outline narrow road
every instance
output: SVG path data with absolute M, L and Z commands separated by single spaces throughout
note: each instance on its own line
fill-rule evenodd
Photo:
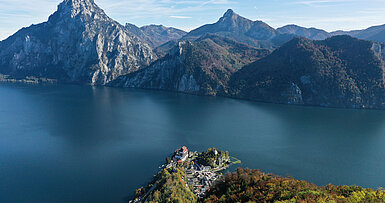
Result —
M 146 200 L 148 195 L 156 188 L 157 184 L 155 183 L 145 195 L 137 201 L 134 203 L 140 202 L 144 202 L 142 201 L 147 202 L 147 200 Z

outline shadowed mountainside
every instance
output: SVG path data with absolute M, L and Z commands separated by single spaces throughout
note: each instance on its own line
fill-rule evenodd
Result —
M 121 77 L 111 83 L 112 86 L 127 87 L 143 88 L 165 90 L 207 95 L 215 95 L 219 93 L 223 94 L 228 81 L 233 73 L 240 69 L 245 65 L 250 63 L 269 54 L 271 51 L 264 49 L 257 49 L 245 44 L 239 43 L 233 40 L 215 35 L 206 35 L 195 41 L 188 41 L 180 42 L 164 57 L 143 70 Z
M 384 73 L 385 71 L 383 57 L 377 50 L 384 50 L 384 45 L 356 39 L 349 36 L 336 36 L 323 41 L 314 41 L 303 38 L 294 39 L 275 51 L 270 55 L 245 67 L 240 71 L 233 75 L 229 84 L 230 91 L 230 95 L 234 97 L 259 101 L 278 103 L 312 105 L 330 107 L 359 108 L 385 108 L 385 88 Z

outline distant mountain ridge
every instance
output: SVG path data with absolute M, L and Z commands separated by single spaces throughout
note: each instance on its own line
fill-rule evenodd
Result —
M 295 25 L 287 25 L 276 29 L 278 32 L 282 34 L 291 34 L 297 36 L 304 37 L 309 39 L 318 40 L 323 40 L 332 36 L 331 34 L 323 30 L 315 28 L 306 28 Z
M 320 29 L 314 28 L 307 28 L 295 25 L 288 25 L 275 29 L 262 21 L 254 21 L 241 16 L 236 13 L 231 9 L 228 9 L 218 21 L 212 24 L 207 24 L 193 30 L 188 33 L 178 41 L 191 40 L 195 40 L 206 34 L 214 34 L 232 39 L 241 43 L 244 43 L 257 48 L 263 48 L 274 49 L 296 37 L 304 37 L 315 40 L 323 40 L 332 36 L 332 34 Z M 156 52 L 163 53 L 168 50 L 173 46 L 175 46 L 178 40 L 170 40 L 169 42 L 157 48 Z
M 385 42 L 385 25 L 373 26 L 363 30 L 343 31 L 341 30 L 332 32 L 328 32 L 324 30 L 315 28 L 307 28 L 296 25 L 287 25 L 276 29 L 278 32 L 282 34 L 289 34 L 295 36 L 303 37 L 314 40 L 324 40 L 330 37 L 334 36 L 343 35 L 347 35 L 360 39 L 368 40 L 378 42 Z
M 170 27 L 166 27 L 162 25 L 149 25 L 141 27 L 140 28 L 135 25 L 128 23 L 127 23 L 125 27 L 129 31 L 135 34 L 139 37 L 144 41 L 148 43 L 151 47 L 155 48 L 170 41 L 174 40 L 178 40 L 180 39 L 188 33 L 182 30 Z
M 331 35 L 348 35 L 361 39 L 374 41 L 379 42 L 385 42 L 385 25 L 380 25 L 378 26 L 373 26 L 363 30 L 345 31 L 336 31 L 331 33 Z
M 190 32 L 185 36 L 181 39 L 187 39 L 191 40 L 196 39 L 206 34 L 216 34 L 225 37 L 231 38 L 237 41 L 248 44 L 255 47 L 260 48 L 273 48 L 277 46 L 273 41 L 273 40 L 278 34 L 276 30 L 265 23 L 261 21 L 253 21 L 238 15 L 230 8 L 216 23 L 204 25 Z
M 324 30 L 315 28 L 306 28 L 294 24 L 288 25 L 275 29 L 262 21 L 253 21 L 237 14 L 230 8 L 216 23 L 204 25 L 188 33 L 183 39 L 195 39 L 207 33 L 216 34 L 234 39 L 240 42 L 248 44 L 252 46 L 264 48 L 275 48 L 295 37 L 303 37 L 315 40 L 324 40 L 330 37 L 338 35 L 349 35 L 360 39 L 376 41 L 377 42 L 385 42 L 385 25 L 375 26 L 362 30 L 328 32 Z

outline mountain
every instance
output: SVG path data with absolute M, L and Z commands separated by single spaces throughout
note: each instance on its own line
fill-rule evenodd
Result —
M 178 40 L 187 34 L 185 31 L 170 27 L 166 27 L 162 25 L 152 25 L 144 26 L 140 28 L 132 24 L 127 23 L 125 27 L 129 31 L 135 34 L 139 37 L 144 41 L 148 43 L 151 47 L 155 48 L 170 41 L 174 40 Z
M 183 42 L 183 40 L 170 40 L 172 41 L 168 41 L 168 42 L 161 45 L 153 49 L 153 50 L 160 58 L 163 57 L 168 54 L 170 50 L 176 46 L 178 46 L 179 42 Z
M 337 31 L 330 33 L 333 35 L 348 35 L 361 39 L 369 40 L 379 42 L 385 42 L 385 25 L 379 25 L 381 26 L 376 26 L 370 27 L 364 30 L 345 31 Z
M 295 36 L 303 37 L 308 38 L 314 40 L 323 40 L 328 38 L 332 36 L 345 35 L 349 35 L 356 38 L 378 42 L 385 42 L 385 25 L 375 26 L 362 30 L 344 31 L 341 30 L 332 32 L 327 32 L 321 29 L 313 28 L 306 28 L 295 25 L 287 25 L 280 28 L 277 28 L 277 32 L 281 34 L 287 34 Z
M 57 11 L 49 17 L 48 21 L 37 25 L 33 25 L 27 28 L 23 28 L 13 35 L 0 43 L 0 74 L 9 75 L 15 78 L 23 78 L 31 76 L 39 78 L 46 78 L 55 79 L 61 82 L 80 83 L 87 83 L 97 85 L 102 85 L 120 76 L 137 70 L 150 64 L 156 57 L 149 45 L 141 40 L 134 34 L 128 31 L 121 25 L 107 16 L 102 9 L 97 6 L 93 0 L 64 0 L 58 7 Z
M 154 47 L 157 47 L 172 40 L 177 40 L 181 38 L 187 34 L 188 33 L 182 30 L 170 27 L 166 27 L 161 25 L 147 25 L 149 26 L 144 26 L 140 28 L 141 30 L 153 39 L 151 44 L 154 44 Z
M 346 35 L 333 37 L 323 41 L 314 41 L 304 38 L 296 38 L 276 50 L 270 55 L 245 67 L 233 75 L 229 83 L 230 95 L 238 98 L 277 103 L 310 105 L 330 107 L 359 108 L 372 108 L 385 109 L 385 75 L 384 58 L 385 45 L 357 39 Z
M 224 90 L 231 75 L 245 65 L 250 63 L 269 54 L 269 50 L 255 48 L 218 35 L 205 35 L 195 41 L 186 41 L 180 42 L 164 57 L 158 60 L 146 68 L 119 78 L 109 84 L 110 86 L 153 89 L 184 92 L 193 94 L 210 95 L 224 94 Z
M 323 30 L 314 28 L 306 28 L 295 25 L 287 25 L 277 29 L 278 32 L 282 34 L 291 34 L 297 36 L 303 37 L 315 40 L 323 40 L 327 38 L 331 37 L 331 34 Z
M 110 18 L 91 0 L 64 0 L 46 22 L 24 28 L 0 43 L 0 81 L 26 81 L 36 83 L 41 81 L 77 83 L 123 87 L 146 88 L 181 92 L 204 95 L 219 95 L 267 102 L 353 108 L 385 108 L 385 85 L 384 78 L 385 44 L 356 39 L 345 35 L 337 36 L 320 41 L 302 38 L 292 38 L 299 36 L 315 39 L 327 38 L 327 32 L 313 28 L 305 28 L 294 25 L 285 26 L 276 30 L 262 21 L 252 21 L 240 16 L 230 9 L 216 23 L 203 26 L 188 33 L 172 28 L 152 25 L 139 28 L 131 24 L 123 26 Z M 349 35 L 381 42 L 385 26 L 378 26 L 361 31 L 350 31 Z M 330 35 L 345 34 L 342 32 L 335 32 Z
M 215 34 L 226 37 L 231 38 L 239 42 L 245 43 L 258 48 L 272 48 L 277 46 L 271 41 L 278 35 L 276 30 L 265 23 L 261 21 L 253 21 L 238 15 L 233 10 L 229 9 L 216 23 L 212 24 L 208 24 L 191 31 L 182 39 L 188 39 L 192 40 L 197 39 L 206 34 Z

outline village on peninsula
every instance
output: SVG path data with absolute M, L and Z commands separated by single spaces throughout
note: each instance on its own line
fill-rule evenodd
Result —
M 240 163 L 240 160 L 229 156 L 229 153 L 215 148 L 210 148 L 203 152 L 190 151 L 184 146 L 176 150 L 168 157 L 166 157 L 166 163 L 161 166 L 159 171 L 147 185 L 136 190 L 134 197 L 129 197 L 123 202 L 134 203 L 166 203 L 170 202 L 177 203 L 212 203 L 219 202 L 223 203 L 230 202 L 272 202 L 281 203 L 304 202 L 330 202 L 353 203 L 385 203 L 385 193 L 384 189 L 380 188 L 376 190 L 371 188 L 364 188 L 357 186 L 336 185 L 330 184 L 323 186 L 318 186 L 312 183 L 302 180 L 298 180 L 291 177 L 282 177 L 269 173 L 265 173 L 257 169 L 247 169 L 239 168 L 234 172 L 230 172 L 223 176 L 221 172 L 226 169 L 231 165 Z
M 178 185 L 179 183 L 179 191 L 182 187 L 183 192 L 187 195 L 191 195 L 185 199 L 204 198 L 207 193 L 213 184 L 222 177 L 221 171 L 225 170 L 232 164 L 240 163 L 240 160 L 229 156 L 229 151 L 222 151 L 215 148 L 210 148 L 206 151 L 201 153 L 190 151 L 184 146 L 174 151 L 174 152 L 171 156 L 166 158 L 166 163 L 160 167 L 161 169 L 151 182 L 145 187 L 140 188 L 136 191 L 134 199 L 129 201 L 130 203 L 151 202 L 155 200 L 164 192 L 161 187 L 168 184 L 172 184 L 173 180 Z

